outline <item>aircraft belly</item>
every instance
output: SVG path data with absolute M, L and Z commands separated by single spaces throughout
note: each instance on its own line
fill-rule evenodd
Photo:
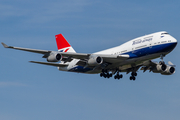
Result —
M 140 57 L 136 58 L 131 58 L 122 62 L 113 64 L 107 67 L 110 68 L 119 68 L 121 70 L 125 70 L 129 68 L 132 68 L 132 66 L 136 66 L 144 64 L 142 63 L 148 60 L 150 60 L 160 57 L 160 55 L 163 53 L 155 53 L 157 54 L 153 54 Z
M 129 54 L 130 56 L 130 58 L 122 62 L 115 63 L 110 66 L 107 67 L 111 68 L 115 68 L 119 67 L 120 70 L 122 70 L 130 68 L 134 66 L 142 65 L 144 61 L 155 59 L 160 57 L 160 55 L 165 54 L 165 55 L 169 53 L 176 45 L 178 43 L 167 43 L 169 44 L 165 44 L 154 46 L 141 49 L 131 52 L 126 53 L 124 54 Z

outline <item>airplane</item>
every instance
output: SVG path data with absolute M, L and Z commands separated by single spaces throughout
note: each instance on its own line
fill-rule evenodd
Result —
M 82 53 L 77 53 L 65 38 L 62 34 L 55 35 L 58 51 L 41 50 L 9 46 L 4 43 L 1 44 L 6 48 L 9 48 L 19 50 L 42 54 L 43 58 L 47 58 L 47 62 L 34 61 L 30 61 L 31 63 L 35 63 L 57 67 L 60 71 L 65 71 L 81 73 L 92 74 L 100 74 L 100 76 L 105 78 L 109 78 L 114 76 L 114 79 L 119 79 L 124 76 L 120 72 L 126 72 L 126 74 L 131 73 L 130 80 L 135 80 L 137 75 L 138 69 L 143 70 L 143 72 L 147 71 L 155 73 L 160 73 L 163 75 L 171 75 L 175 73 L 175 65 L 169 61 L 167 65 L 162 59 L 168 54 L 175 48 L 177 44 L 177 40 L 165 31 L 161 31 L 133 39 L 119 46 L 108 49 L 94 53 L 90 54 Z M 161 60 L 159 63 L 151 61 L 156 58 L 160 58 Z

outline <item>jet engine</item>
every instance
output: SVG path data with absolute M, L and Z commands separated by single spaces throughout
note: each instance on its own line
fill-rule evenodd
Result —
M 170 75 L 175 73 L 175 68 L 172 66 L 170 66 L 168 65 L 165 71 L 160 74 L 165 75 Z
M 103 62 L 103 58 L 99 57 L 101 56 L 91 55 L 89 58 L 89 60 L 87 62 L 89 66 L 94 66 L 99 65 Z
M 151 68 L 152 72 L 157 73 L 161 73 L 165 71 L 167 67 L 165 64 L 157 64 L 155 67 Z
M 56 52 L 51 52 L 49 56 L 47 57 L 47 61 L 50 62 L 57 62 L 61 60 L 62 59 L 62 55 Z
M 170 64 L 171 65 L 161 64 L 157 64 L 155 67 L 151 68 L 151 71 L 155 73 L 161 73 L 163 75 L 170 75 L 175 73 L 175 67 L 174 66 Z

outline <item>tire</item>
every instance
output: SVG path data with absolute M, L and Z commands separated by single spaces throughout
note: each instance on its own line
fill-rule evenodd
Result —
M 112 77 L 112 74 L 110 74 L 110 77 Z
M 137 73 L 134 73 L 134 76 L 137 76 Z
M 123 75 L 121 73 L 120 78 L 123 78 Z

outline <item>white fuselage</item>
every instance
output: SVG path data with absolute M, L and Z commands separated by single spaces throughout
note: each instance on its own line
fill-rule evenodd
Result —
M 109 68 L 113 68 L 116 67 L 120 69 L 122 71 L 128 68 L 128 67 L 132 67 L 133 64 L 140 64 L 145 61 L 153 59 L 160 57 L 161 54 L 165 55 L 172 51 L 176 45 L 177 44 L 177 40 L 166 32 L 164 30 L 163 32 L 159 32 L 151 34 L 136 38 L 125 43 L 119 46 L 115 47 L 105 50 L 94 53 L 95 54 L 114 55 L 129 55 L 129 58 L 126 60 L 122 62 L 122 61 L 119 62 L 108 66 Z M 95 68 L 93 69 L 88 68 L 88 66 L 86 67 L 82 67 L 75 64 L 79 61 L 79 59 L 75 59 L 68 63 L 69 65 L 66 67 L 60 67 L 58 68 L 59 70 L 76 72 L 87 73 L 97 73 L 101 72 L 101 71 Z

